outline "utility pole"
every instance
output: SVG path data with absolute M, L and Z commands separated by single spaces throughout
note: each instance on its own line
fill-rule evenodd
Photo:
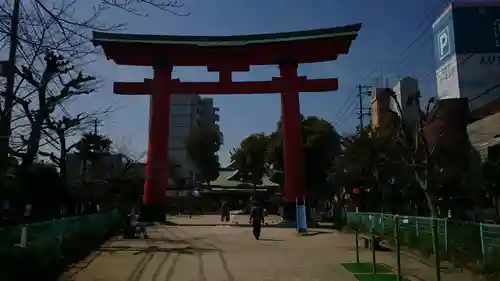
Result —
M 7 157 L 11 131 L 12 108 L 15 95 L 14 90 L 16 62 L 16 57 L 18 42 L 18 31 L 20 7 L 20 0 L 14 0 L 10 31 L 10 42 L 9 57 L 7 62 L 3 71 L 7 79 L 6 90 L 4 96 L 4 106 L 0 120 L 0 157 L 2 158 Z
M 99 121 L 100 120 L 96 119 L 94 121 L 94 135 L 97 135 L 98 133 L 98 129 Z
M 358 84 L 360 85 L 357 86 L 358 92 L 359 103 L 358 107 L 359 113 L 358 111 L 359 122 L 359 126 L 358 130 L 357 130 L 359 134 L 362 134 L 364 129 L 364 116 L 371 116 L 369 115 L 372 113 L 365 111 L 370 109 L 363 106 L 363 98 L 366 96 L 370 96 L 372 92 L 371 90 L 371 86 Z

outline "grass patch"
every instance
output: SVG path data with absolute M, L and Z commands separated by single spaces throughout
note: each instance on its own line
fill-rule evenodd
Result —
M 347 270 L 352 273 L 356 274 L 360 274 L 372 273 L 373 271 L 373 264 L 371 263 L 342 263 L 341 265 Z M 392 272 L 392 269 L 388 266 L 384 264 L 376 264 L 376 272 L 379 273 L 388 273 Z
M 369 274 L 354 274 L 355 278 L 360 281 L 397 281 L 397 275 L 395 274 L 375 274 L 377 275 Z M 409 281 L 408 279 L 403 276 L 401 276 L 401 281 Z

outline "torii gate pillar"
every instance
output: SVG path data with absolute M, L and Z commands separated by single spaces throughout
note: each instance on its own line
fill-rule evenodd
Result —
M 297 84 L 297 75 L 298 63 L 287 63 L 279 65 L 281 78 L 277 78 L 282 81 L 285 86 L 285 90 L 281 93 L 282 113 L 283 148 L 284 162 L 284 203 L 283 207 L 284 217 L 288 219 L 295 218 L 295 206 L 296 202 L 303 202 L 305 194 L 305 183 L 303 161 L 303 155 L 301 125 L 301 119 L 299 95 Z
M 150 116 L 147 159 L 145 172 L 145 176 L 143 206 L 141 212 L 141 219 L 149 221 L 165 221 L 165 204 L 166 190 L 169 180 L 169 155 L 169 151 L 168 147 L 169 143 L 170 107 L 170 94 L 171 75 L 173 68 L 171 65 L 154 66 L 154 76 L 150 101 Z

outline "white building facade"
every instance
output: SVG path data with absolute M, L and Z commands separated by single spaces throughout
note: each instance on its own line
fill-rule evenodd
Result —
M 418 97 L 420 94 L 417 80 L 411 77 L 405 77 L 398 82 L 392 89 L 395 94 L 395 99 L 391 97 L 390 104 L 390 109 L 396 113 L 401 116 L 402 113 L 402 120 L 409 125 L 414 123 L 418 120 L 420 109 L 418 102 Z M 402 112 L 398 109 L 397 102 L 400 106 Z
M 216 124 L 220 118 L 217 113 L 218 109 L 214 107 L 214 102 L 212 98 L 202 98 L 198 95 L 177 95 L 173 94 L 171 98 L 170 132 L 169 139 L 169 157 L 172 163 L 179 167 L 183 177 L 193 180 L 196 174 L 196 169 L 193 164 L 186 149 L 186 139 L 198 126 L 212 124 Z

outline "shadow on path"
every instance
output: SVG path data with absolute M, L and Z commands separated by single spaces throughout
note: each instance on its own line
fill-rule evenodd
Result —
M 177 254 L 174 258 L 171 265 L 168 270 L 167 273 L 165 281 L 170 281 L 175 271 L 175 269 L 179 260 L 180 256 L 180 254 Z M 153 280 L 155 280 L 154 278 Z
M 133 269 L 131 273 L 127 279 L 127 281 L 134 281 L 139 280 L 143 273 L 145 269 L 148 264 L 152 259 L 154 256 L 154 254 L 152 253 L 148 253 L 148 254 L 141 258 L 134 269 Z
M 286 240 L 278 239 L 262 238 L 260 238 L 259 241 L 268 241 L 279 242 L 283 242 Z
M 124 238 L 120 239 L 120 238 L 112 240 L 110 241 L 115 242 L 120 242 L 124 243 L 131 242 L 140 241 L 151 242 L 155 243 L 156 242 L 160 242 L 174 244 L 186 244 L 191 245 L 193 244 L 189 242 L 198 241 L 196 240 L 200 240 L 204 239 L 200 237 L 195 237 L 188 239 L 175 239 L 163 237 L 159 238 L 154 238 L 150 237 L 145 239 L 143 238 Z
M 235 279 L 233 274 L 231 270 L 230 270 L 226 259 L 222 252 L 218 252 L 218 254 L 220 258 L 222 265 L 223 269 L 227 276 L 227 281 L 234 281 Z
M 203 223 L 198 224 L 194 223 L 190 224 L 186 223 L 176 223 L 171 221 L 166 221 L 159 224 L 170 226 L 187 227 L 215 227 L 220 226 L 241 227 L 251 227 L 252 225 L 248 223 L 240 223 L 236 222 L 228 223 Z M 262 227 L 267 228 L 282 228 L 284 227 L 278 224 L 266 224 Z
M 310 237 L 323 234 L 332 234 L 336 232 L 326 231 L 321 231 L 309 230 L 309 232 L 301 234 L 301 236 L 308 237 Z
M 146 248 L 142 247 L 120 246 L 114 246 L 112 247 L 102 247 L 96 250 L 96 252 L 107 252 L 111 253 L 120 252 L 137 252 L 134 254 L 145 253 L 158 253 L 162 252 L 167 253 L 190 254 L 194 254 L 198 252 L 220 252 L 220 250 L 218 249 L 205 248 L 189 246 L 182 247 L 168 248 L 162 248 L 155 246 L 150 246 Z

